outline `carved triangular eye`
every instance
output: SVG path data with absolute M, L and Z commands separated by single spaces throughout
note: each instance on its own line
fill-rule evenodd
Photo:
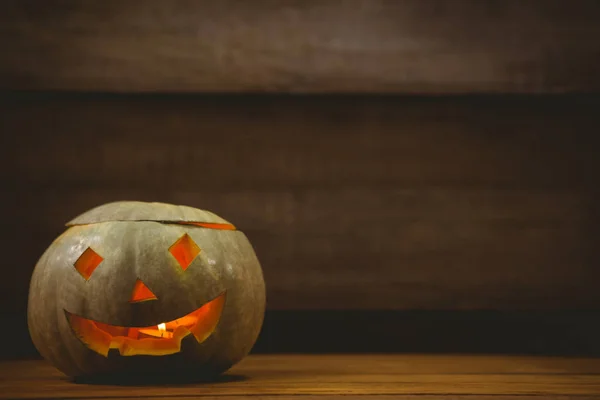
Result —
M 74 265 L 77 271 L 88 281 L 94 271 L 99 265 L 103 261 L 103 257 L 102 257 L 89 247 L 88 247 L 75 262 Z
M 173 244 L 169 249 L 169 251 L 179 263 L 183 270 L 186 270 L 192 262 L 200 252 L 201 250 L 198 246 L 187 233 L 186 233 Z

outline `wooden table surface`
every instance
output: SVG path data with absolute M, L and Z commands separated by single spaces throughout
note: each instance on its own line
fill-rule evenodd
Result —
M 579 399 L 600 398 L 600 359 L 553 357 L 438 355 L 252 355 L 230 370 L 220 382 L 211 383 L 114 385 L 97 385 L 73 383 L 44 361 L 0 361 L 0 398 L 34 398 L 121 399 L 142 398 L 165 399 L 238 399 L 246 395 L 262 399 L 299 399 L 328 399 L 342 397 L 349 399 L 369 397 L 376 394 L 379 400 L 396 399 L 517 399 L 528 398 L 561 399 L 575 397 Z

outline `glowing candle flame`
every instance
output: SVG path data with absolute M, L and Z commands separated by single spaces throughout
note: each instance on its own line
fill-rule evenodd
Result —
M 164 332 L 166 331 L 166 324 L 164 323 L 160 323 L 162 324 L 158 324 L 157 327 L 159 331 Z

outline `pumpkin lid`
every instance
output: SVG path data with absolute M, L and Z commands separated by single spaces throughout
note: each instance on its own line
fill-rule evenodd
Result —
M 211 212 L 187 206 L 181 206 L 164 203 L 154 202 L 128 201 L 119 201 L 102 205 L 94 208 L 76 217 L 67 223 L 66 226 L 83 225 L 113 221 L 152 221 L 172 223 L 193 223 L 222 224 L 231 225 L 231 223 Z

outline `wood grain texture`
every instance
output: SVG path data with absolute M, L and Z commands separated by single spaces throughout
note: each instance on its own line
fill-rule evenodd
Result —
M 302 395 L 315 397 L 340 395 L 351 396 L 366 395 L 411 396 L 431 396 L 426 398 L 461 398 L 469 396 L 507 396 L 500 399 L 522 396 L 550 399 L 572 396 L 600 396 L 600 363 L 598 359 L 488 356 L 380 355 L 376 356 L 337 355 L 309 356 L 291 355 L 255 356 L 249 357 L 236 366 L 218 383 L 157 384 L 149 382 L 134 385 L 105 383 L 101 385 L 77 384 L 70 382 L 51 366 L 41 361 L 0 362 L 0 398 L 123 398 L 127 397 L 202 398 L 215 396 L 271 396 L 275 398 Z
M 319 395 L 302 395 L 302 400 L 338 400 L 342 399 L 349 400 L 368 400 L 373 399 L 374 395 L 356 395 L 352 394 L 332 395 Z M 376 395 L 377 400 L 447 400 L 449 396 L 443 395 Z M 476 395 L 477 399 L 486 400 L 523 400 L 523 396 L 519 395 Z M 197 395 L 195 396 L 185 396 L 186 399 L 221 400 L 239 400 L 241 396 L 235 395 L 231 396 L 227 395 L 223 396 L 222 395 L 210 396 Z M 575 398 L 577 400 L 596 400 L 597 396 L 566 396 L 562 395 L 554 396 L 545 396 L 533 398 L 542 398 L 552 400 L 566 400 Z M 264 396 L 260 395 L 260 400 L 298 400 L 298 395 L 270 395 Z M 181 397 L 159 396 L 152 396 L 151 399 L 164 400 L 170 400 L 182 398 Z M 451 396 L 452 400 L 470 399 L 474 396 L 469 395 L 463 396 Z M 124 400 L 130 400 L 132 397 L 118 397 L 102 398 L 99 399 Z
M 571 1 L 490 1 L 465 0 L 453 1 L 319 0 L 201 1 L 179 0 L 172 1 L 68 0 L 5 0 L 0 3 L 0 89 L 47 89 L 120 92 L 264 92 L 459 93 L 523 93 L 589 91 L 600 89 L 599 3 L 593 0 Z
M 2 305 L 10 309 L 23 309 L 27 284 L 37 258 L 72 217 L 103 202 L 127 199 L 162 201 L 213 210 L 247 233 L 265 270 L 269 309 L 596 309 L 600 303 L 600 294 L 597 290 L 600 230 L 598 113 L 596 97 L 411 99 L 404 98 L 224 97 L 169 96 L 157 97 L 7 95 L 0 112 L 5 153 L 1 160 L 3 219 L 8 234 L 2 242 L 5 265 L 11 265 L 12 280 L 2 280 Z
M 374 396 L 369 394 L 365 395 L 359 395 L 345 393 L 341 395 L 316 394 L 318 395 L 302 395 L 302 400 L 338 400 L 342 399 L 349 400 L 372 400 Z M 377 400 L 448 400 L 448 395 L 376 395 Z M 570 399 L 583 400 L 596 400 L 597 396 L 585 396 L 546 395 L 538 397 L 534 395 L 533 398 L 542 398 L 552 400 L 566 400 Z M 477 399 L 486 400 L 523 400 L 523 395 L 476 395 Z M 223 396 L 221 395 L 211 396 L 196 395 L 192 396 L 185 396 L 186 399 L 221 400 L 239 400 L 241 396 L 235 395 L 231 396 L 227 395 Z M 298 400 L 298 395 L 268 395 L 264 396 L 260 395 L 260 400 Z M 172 400 L 181 398 L 182 397 L 160 396 L 152 396 L 151 399 L 166 400 Z M 451 396 L 452 400 L 472 399 L 473 395 L 459 395 L 457 396 Z M 132 397 L 116 397 L 102 398 L 99 399 L 124 400 L 130 400 Z

